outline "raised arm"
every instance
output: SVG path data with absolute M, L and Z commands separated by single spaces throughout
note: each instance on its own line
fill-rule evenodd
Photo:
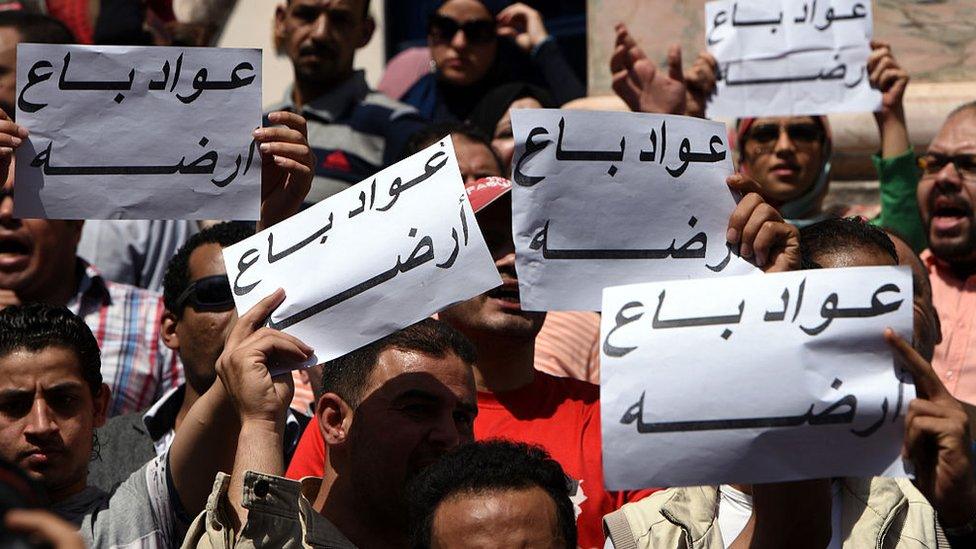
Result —
M 632 111 L 665 114 L 686 114 L 686 91 L 681 61 L 681 51 L 679 46 L 673 44 L 668 51 L 667 72 L 662 71 L 649 59 L 630 34 L 624 23 L 618 23 L 615 28 L 616 32 L 615 46 L 610 62 L 613 90 L 628 106 Z
M 221 383 L 216 383 L 192 406 L 175 437 L 169 453 L 170 468 L 175 488 L 186 511 L 193 516 L 203 510 L 217 473 L 231 471 L 243 460 L 254 460 L 270 454 L 281 460 L 281 436 L 260 445 L 250 438 L 243 437 L 245 433 L 253 433 L 256 425 L 263 423 L 270 428 L 280 423 L 283 431 L 285 413 L 291 397 L 290 373 L 286 382 L 278 380 L 272 383 L 267 368 L 269 356 L 280 360 L 305 361 L 310 355 L 310 350 L 294 337 L 261 327 L 268 316 L 283 300 L 284 294 L 280 290 L 261 301 L 238 319 L 225 344 L 225 349 L 216 366 Z M 243 440 L 242 451 L 237 451 L 239 442 Z

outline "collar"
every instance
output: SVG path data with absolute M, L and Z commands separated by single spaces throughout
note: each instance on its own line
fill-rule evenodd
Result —
M 169 390 L 143 414 L 143 421 L 154 443 L 158 441 L 175 428 L 175 422 L 183 403 L 186 387 L 184 383 Z
M 661 514 L 669 521 L 685 530 L 693 541 L 701 540 L 710 534 L 714 536 L 717 532 L 716 521 L 718 515 L 719 497 L 719 490 L 717 486 L 696 486 L 673 489 L 670 497 L 661 505 Z
M 93 300 L 104 305 L 111 305 L 111 297 L 108 288 L 108 284 L 101 274 L 97 269 L 79 256 L 76 263 L 76 275 L 78 278 L 78 284 L 76 293 L 66 306 L 74 313 L 79 314 L 80 305 L 83 300 Z
M 333 89 L 306 103 L 301 110 L 301 114 L 308 118 L 312 118 L 327 123 L 333 123 L 350 111 L 358 104 L 362 102 L 371 91 L 365 79 L 365 74 L 363 70 L 356 70 L 348 79 L 332 88 Z M 293 99 L 294 85 L 288 87 L 283 101 L 270 108 L 269 111 L 286 110 L 297 112 Z

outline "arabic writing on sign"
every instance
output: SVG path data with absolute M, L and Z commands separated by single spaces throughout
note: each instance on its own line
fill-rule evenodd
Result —
M 811 0 L 800 2 L 782 0 L 769 2 L 717 0 L 706 4 L 706 39 L 709 50 L 719 63 L 717 93 L 708 107 L 709 116 L 741 116 L 782 115 L 873 110 L 880 106 L 880 94 L 870 88 L 866 70 L 872 27 L 870 2 L 843 0 Z
M 725 241 L 725 228 L 735 203 L 724 180 L 732 171 L 724 124 L 692 118 L 662 115 L 545 110 L 520 110 L 512 115 L 516 146 L 513 174 L 513 212 L 521 304 L 526 310 L 598 310 L 602 286 L 648 280 L 750 272 L 753 267 L 734 254 Z M 579 280 L 592 282 L 580 288 Z
M 605 289 L 601 337 L 601 399 L 605 444 L 635 446 L 645 457 L 641 469 L 618 458 L 606 457 L 617 488 L 663 485 L 690 485 L 732 482 L 773 482 L 833 476 L 866 476 L 905 473 L 898 458 L 903 418 L 911 387 L 896 370 L 882 333 L 888 325 L 909 338 L 913 320 L 911 273 L 907 268 L 865 267 L 633 285 Z M 701 456 L 703 446 L 712 450 Z
M 286 289 L 286 300 L 267 322 L 270 327 L 290 333 L 312 346 L 317 353 L 309 365 L 328 361 L 435 313 L 442 307 L 475 296 L 501 283 L 468 201 L 450 139 L 444 139 L 419 153 L 278 224 L 224 250 L 224 258 L 238 311 L 245 311 L 279 287 Z M 313 279 L 294 277 L 295 273 L 315 273 Z
M 14 208 L 25 217 L 191 219 L 213 218 L 256 219 L 260 196 L 260 159 L 250 132 L 260 124 L 260 51 L 236 49 L 104 47 L 22 44 L 18 46 L 17 120 L 31 131 L 30 140 L 17 150 L 18 198 Z M 76 200 L 83 187 L 87 198 Z

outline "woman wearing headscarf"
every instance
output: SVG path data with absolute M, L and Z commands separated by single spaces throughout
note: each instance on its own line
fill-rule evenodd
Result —
M 537 11 L 521 3 L 512 4 L 495 15 L 481 0 L 446 0 L 429 18 L 428 39 L 432 60 L 432 72 L 419 80 L 399 99 L 419 109 L 422 115 L 434 121 L 462 121 L 467 119 L 486 92 L 502 84 L 514 81 L 525 81 L 547 88 L 554 96 L 555 103 L 560 104 L 585 95 L 585 89 L 562 55 L 554 39 L 548 33 Z
M 831 216 L 841 216 L 853 214 L 851 208 L 824 209 L 824 199 L 829 189 L 832 146 L 831 132 L 826 116 L 787 116 L 739 119 L 730 140 L 739 153 L 739 171 L 756 181 L 765 200 L 779 209 L 789 223 L 802 227 Z M 916 198 L 917 170 L 908 136 L 903 106 L 903 96 L 910 77 L 896 62 L 887 44 L 875 40 L 866 66 L 871 86 L 882 91 L 882 109 L 874 113 L 880 134 L 881 150 L 872 159 L 879 174 L 881 212 L 869 222 L 902 235 L 917 252 L 925 248 L 925 236 Z M 680 66 L 680 51 L 674 46 L 669 54 L 669 71 L 658 71 L 629 34 L 625 26 L 618 24 L 616 49 L 611 60 L 614 89 L 631 109 L 649 112 L 668 112 L 704 116 L 704 105 L 715 90 L 717 63 L 709 53 L 701 53 L 689 71 L 682 73 Z

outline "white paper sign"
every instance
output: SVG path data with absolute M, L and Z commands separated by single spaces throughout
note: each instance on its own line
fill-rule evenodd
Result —
M 605 477 L 609 489 L 730 483 L 760 483 L 843 476 L 905 476 L 900 454 L 907 403 L 914 397 L 914 385 L 900 381 L 882 331 L 889 326 L 910 341 L 913 309 L 911 271 L 906 267 L 866 267 L 806 271 L 704 280 L 665 282 L 606 288 L 601 330 L 601 406 Z
M 706 47 L 719 63 L 717 92 L 706 108 L 709 117 L 812 115 L 839 112 L 876 111 L 881 105 L 881 93 L 871 88 L 866 67 L 872 33 L 872 10 L 870 1 L 834 0 L 801 1 L 789 0 L 717 0 L 705 4 Z
M 255 220 L 259 217 L 261 160 L 251 134 L 261 123 L 261 50 L 252 49 L 80 46 L 20 44 L 17 50 L 17 122 L 30 130 L 30 136 L 16 151 L 15 217 L 26 218 L 84 219 L 222 219 Z
M 239 314 L 279 288 L 286 290 L 286 300 L 271 316 L 269 326 L 295 336 L 316 350 L 311 365 L 331 360 L 423 319 L 452 304 L 469 299 L 501 284 L 500 278 L 468 202 L 450 138 L 446 138 L 428 148 L 278 224 L 222 251 Z
M 516 145 L 513 179 L 513 225 L 521 305 L 524 310 L 599 310 L 604 286 L 659 280 L 743 274 L 755 271 L 754 266 L 730 252 L 725 236 L 735 200 L 725 181 L 733 170 L 724 124 L 695 118 L 636 113 L 519 109 L 511 113 Z

